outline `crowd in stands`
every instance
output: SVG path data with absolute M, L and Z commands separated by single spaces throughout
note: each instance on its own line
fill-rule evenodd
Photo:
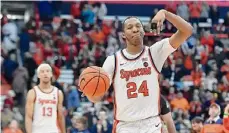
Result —
M 1 98 L 3 101 L 1 104 L 1 128 L 4 133 L 21 133 L 24 129 L 24 109 L 27 91 L 37 84 L 34 76 L 36 76 L 36 68 L 43 62 L 47 62 L 52 66 L 54 75 L 53 79 L 53 84 L 63 91 L 65 96 L 64 103 L 64 113 L 66 117 L 66 125 L 68 133 L 76 133 L 80 131 L 84 133 L 111 133 L 113 121 L 113 112 L 112 87 L 100 103 L 93 104 L 88 101 L 86 97 L 82 97 L 76 86 L 80 74 L 84 68 L 94 65 L 98 66 L 102 66 L 106 57 L 125 47 L 125 44 L 121 37 L 122 23 L 117 17 L 112 21 L 108 21 L 104 20 L 108 10 L 104 3 L 90 2 L 72 2 L 70 10 L 73 19 L 63 19 L 59 17 L 61 13 L 59 9 L 61 2 L 52 2 L 42 1 L 36 2 L 35 15 L 26 23 L 21 23 L 17 20 L 9 20 L 4 13 L 1 22 L 2 29 L 1 34 Z M 169 2 L 164 8 L 169 11 L 175 13 L 191 23 L 194 28 L 193 35 L 165 61 L 160 77 L 161 93 L 166 97 L 170 104 L 176 128 L 179 133 L 194 133 L 202 128 L 206 131 L 212 129 L 212 125 L 218 129 L 215 133 L 220 133 L 221 126 L 223 122 L 224 109 L 229 102 L 229 29 L 229 10 L 223 20 L 223 22 L 219 22 L 219 14 L 217 5 L 210 6 L 205 2 L 196 2 L 189 4 L 182 2 L 178 5 Z M 61 74 L 61 69 L 72 69 L 74 76 L 74 84 L 59 83 L 57 80 Z M 152 45 L 157 41 L 167 37 L 163 35 L 157 36 L 146 36 L 143 43 L 148 46 Z M 202 28 L 198 26 L 199 22 L 208 18 L 212 20 L 213 27 Z M 165 21 L 163 33 L 173 33 L 177 30 L 169 23 Z M 155 13 L 159 10 L 154 9 Z M 229 113 L 229 109 L 225 112 Z

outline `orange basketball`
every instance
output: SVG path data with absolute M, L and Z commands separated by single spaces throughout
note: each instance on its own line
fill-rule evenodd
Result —
M 110 85 L 110 80 L 106 72 L 100 67 L 95 66 L 91 66 L 84 69 L 79 78 L 78 87 L 79 85 L 79 90 L 83 92 L 86 96 L 101 96 L 105 94 L 105 93 L 108 89 Z

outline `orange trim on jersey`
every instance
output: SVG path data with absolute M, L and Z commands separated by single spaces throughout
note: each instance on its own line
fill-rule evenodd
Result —
M 156 67 L 156 66 L 153 60 L 150 50 L 150 49 L 149 47 L 148 52 L 151 62 L 152 65 L 158 74 L 160 74 L 160 73 Z
M 117 124 L 120 122 L 117 120 L 116 119 L 113 125 L 112 133 L 116 133 Z
M 159 76 L 161 75 L 158 75 L 158 80 L 159 90 L 158 94 L 159 92 L 158 97 L 158 115 L 160 115 L 161 111 L 161 99 L 160 98 L 161 94 L 161 90 L 159 82 Z
M 116 102 L 115 89 L 114 84 L 113 82 L 113 86 L 114 96 L 114 120 L 117 120 L 117 115 L 116 117 L 117 113 L 117 106 Z
M 114 83 L 116 74 L 118 69 L 117 70 L 118 66 L 118 59 L 115 53 L 115 66 L 114 70 L 113 79 L 112 78 L 113 81 L 112 86 L 113 84 L 114 98 L 114 119 L 117 120 L 116 117 L 117 107 L 115 93 L 115 88 Z
M 54 91 L 54 87 L 52 85 L 52 90 L 50 92 L 46 92 L 42 91 L 38 85 L 37 84 L 38 89 L 43 93 L 48 94 L 52 93 Z
M 141 53 L 140 52 L 140 56 L 139 54 L 136 58 L 131 59 L 127 58 L 124 54 L 122 49 L 121 51 L 121 56 L 125 59 L 129 61 L 134 61 L 138 59 L 142 56 L 145 51 L 145 45 Z
M 117 61 L 117 57 L 115 53 L 114 56 L 115 59 L 114 62 L 115 63 L 114 67 L 114 71 L 112 79 L 114 81 L 117 69 L 117 63 L 118 65 Z

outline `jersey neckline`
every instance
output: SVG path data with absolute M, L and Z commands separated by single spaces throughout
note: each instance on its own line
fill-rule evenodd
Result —
M 43 93 L 47 94 L 51 94 L 54 90 L 54 87 L 52 86 L 51 85 L 52 89 L 50 92 L 46 92 L 42 91 L 40 87 L 37 85 L 38 89 Z
M 121 50 L 121 54 L 123 58 L 129 61 L 133 61 L 136 60 L 142 56 L 145 51 L 145 46 L 143 46 L 143 49 L 140 54 L 136 57 L 132 59 L 131 57 L 131 59 L 125 56 L 123 52 L 124 49 Z

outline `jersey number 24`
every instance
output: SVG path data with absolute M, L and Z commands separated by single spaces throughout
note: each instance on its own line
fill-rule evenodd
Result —
M 137 84 L 135 82 L 131 82 L 127 83 L 126 88 L 127 86 L 127 95 L 128 99 L 135 98 L 139 97 L 138 96 L 138 93 L 142 93 L 144 97 L 145 96 L 149 96 L 147 84 L 147 82 L 145 79 L 141 84 L 139 88 L 137 88 Z

